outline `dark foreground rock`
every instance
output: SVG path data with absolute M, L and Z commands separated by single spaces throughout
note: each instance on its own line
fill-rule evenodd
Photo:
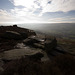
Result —
M 5 71 L 2 71 L 0 75 L 75 75 L 75 61 L 73 57 L 69 55 L 59 55 L 61 56 L 56 56 L 53 62 L 48 61 L 44 62 L 42 62 L 38 61 L 38 62 L 31 60 L 27 58 L 20 58 L 22 59 L 12 61 L 8 63 L 3 66 L 4 70 Z
M 49 53 L 55 49 L 56 49 L 57 45 L 57 41 L 56 38 L 54 38 L 49 42 L 50 41 L 46 42 L 45 41 L 44 49 L 47 50 L 45 51 Z
M 19 26 L 13 25 L 15 26 L 0 26 L 0 37 L 3 38 L 10 39 L 14 39 L 18 40 L 19 38 L 19 40 L 28 38 L 29 36 L 36 35 L 36 33 L 32 30 L 27 29 L 18 27 Z
M 9 40 L 12 39 L 18 40 L 23 39 L 20 33 L 13 31 L 6 31 L 2 36 L 2 38 L 9 39 Z M 27 37 L 27 36 L 26 35 L 26 37 Z
M 34 36 L 32 35 L 36 36 L 36 33 L 32 30 L 31 30 L 24 28 L 19 27 L 16 25 L 12 25 L 14 26 L 0 26 L 0 52 L 2 52 L 6 50 L 14 49 L 14 46 L 19 42 L 23 42 L 21 41 L 29 37 L 30 36 Z
M 41 61 L 41 58 L 44 57 L 44 54 L 40 53 L 35 53 L 37 54 L 27 56 L 30 60 L 39 61 Z
M 13 25 L 15 26 L 1 26 L 0 29 L 0 49 L 1 53 L 3 50 L 5 55 L 5 58 L 7 56 L 11 57 L 9 55 L 10 53 L 8 54 L 6 56 L 5 51 L 6 50 L 10 50 L 19 42 L 23 43 L 29 47 L 28 49 L 30 48 L 29 52 L 30 50 L 30 54 L 31 52 L 31 47 L 35 49 L 35 52 L 37 48 L 39 48 L 38 50 L 39 52 L 39 49 L 43 50 L 39 53 L 37 53 L 30 55 L 27 55 L 28 52 L 27 51 L 26 55 L 22 56 L 24 57 L 20 56 L 23 58 L 10 60 L 3 58 L 5 59 L 1 59 L 0 68 L 0 75 L 75 75 L 75 57 L 71 55 L 72 54 L 66 52 L 65 54 L 63 50 L 62 52 L 62 49 L 56 48 L 58 47 L 56 38 L 54 38 L 51 40 L 46 40 L 45 38 L 44 42 L 40 41 L 37 40 L 39 39 L 33 39 L 35 38 L 31 39 L 32 38 L 28 39 L 28 37 L 33 35 L 34 36 L 37 34 L 34 31 L 18 27 L 16 26 L 18 25 Z M 44 51 L 45 52 L 47 52 L 47 56 L 48 56 L 50 60 L 45 61 L 41 61 L 41 58 L 44 57 Z M 20 55 L 22 51 L 22 48 L 20 53 L 19 50 L 18 48 L 17 50 L 19 53 L 16 53 L 16 49 L 14 49 L 13 53 L 12 52 L 11 55 L 15 55 L 13 54 L 18 55 L 18 54 Z M 24 50 L 29 51 L 26 49 L 28 48 L 23 48 L 23 52 L 24 51 L 26 51 Z M 27 40 L 23 42 L 23 39 L 25 39 Z M 41 53 L 42 52 L 43 52 L 43 54 Z M 51 58 L 52 56 L 52 60 Z

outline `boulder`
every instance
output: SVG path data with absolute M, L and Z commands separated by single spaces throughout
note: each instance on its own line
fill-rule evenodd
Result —
M 55 48 L 56 50 L 57 45 L 57 41 L 55 37 L 51 42 L 45 43 L 44 48 L 47 52 L 50 52 L 54 50 Z
M 12 25 L 14 26 L 0 26 L 0 37 L 3 38 L 7 39 L 5 38 L 10 39 L 24 39 L 29 37 L 30 36 L 36 35 L 36 33 L 32 30 L 24 28 L 19 27 L 16 25 Z
M 0 66 L 1 68 L 4 64 L 5 63 L 1 60 L 3 59 L 0 59 Z
M 23 38 L 20 33 L 13 31 L 6 31 L 2 36 L 3 38 L 10 39 L 15 39 L 16 40 L 23 39 Z
M 28 38 L 27 40 L 26 38 L 23 42 L 24 44 L 33 46 L 34 43 L 37 43 L 41 42 L 36 39 L 32 38 Z
M 37 53 L 33 55 L 29 55 L 28 57 L 30 60 L 39 61 L 37 60 L 41 61 L 41 58 L 44 57 L 44 54 L 43 54 L 39 52 L 40 53 Z
M 1 67 L 5 64 L 4 63 L 1 59 L 0 57 L 0 73 L 3 71 L 5 70 Z
M 5 70 L 1 67 L 0 68 L 0 73 L 3 71 Z
M 13 27 L 17 27 L 16 23 L 14 26 L 13 24 Z
M 25 32 L 21 32 L 20 34 L 24 40 L 25 39 L 28 38 L 28 34 Z
M 36 37 L 36 33 L 32 30 L 28 30 L 28 36 L 30 36 L 35 35 Z

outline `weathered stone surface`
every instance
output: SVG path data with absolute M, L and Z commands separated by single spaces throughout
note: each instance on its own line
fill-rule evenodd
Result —
M 0 68 L 0 73 L 3 71 L 5 70 L 1 67 Z
M 24 40 L 25 39 L 28 38 L 28 34 L 24 32 L 21 32 L 20 34 Z
M 10 60 L 19 59 L 23 56 L 28 55 L 28 56 L 33 55 L 37 53 L 41 53 L 41 50 L 36 50 L 32 48 L 26 47 L 25 47 L 21 49 L 14 49 L 7 51 L 5 51 L 3 52 L 1 57 L 3 60 L 4 61 Z
M 20 33 L 13 31 L 6 31 L 3 35 L 2 37 L 8 39 L 17 39 L 15 40 L 19 39 L 22 39 L 22 37 Z
M 30 36 L 31 34 L 29 35 L 29 33 L 26 33 L 26 32 L 21 32 L 21 33 L 15 32 L 15 31 L 7 31 L 2 35 L 2 37 L 7 39 L 16 39 L 17 40 L 17 39 L 20 40 L 20 39 L 25 39 L 28 38 L 28 36 Z M 32 35 L 33 35 L 33 34 Z
M 1 60 L 3 59 L 0 59 L 0 66 L 1 68 L 4 64 L 5 63 Z
M 44 54 L 43 54 L 39 52 L 33 55 L 28 56 L 30 60 L 32 60 L 39 61 L 37 60 L 41 61 L 41 58 L 44 57 Z
M 36 33 L 32 30 L 24 28 L 19 27 L 16 25 L 12 25 L 14 26 L 0 26 L 0 37 L 2 38 L 15 39 L 24 39 L 30 37 L 28 36 L 36 35 Z
M 47 52 L 51 52 L 53 50 L 57 47 L 57 41 L 55 37 L 51 42 L 45 43 L 44 48 Z
M 34 43 L 38 43 L 41 42 L 36 39 L 32 38 L 28 39 L 30 38 L 26 39 L 23 41 L 25 43 L 23 44 L 30 45 L 32 46 Z
M 28 30 L 29 33 L 28 34 L 29 36 L 36 35 L 36 33 L 32 30 Z
M 0 58 L 0 72 L 4 71 L 5 70 L 1 67 L 5 64 L 4 63 Z

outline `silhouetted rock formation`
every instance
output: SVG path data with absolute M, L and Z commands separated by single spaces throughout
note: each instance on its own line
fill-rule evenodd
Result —
M 22 39 L 22 37 L 20 33 L 12 31 L 6 31 L 3 35 L 2 37 L 8 39 L 14 39 L 19 40 L 17 39 Z
M 36 33 L 32 30 L 27 29 L 23 28 L 17 27 L 17 25 L 12 25 L 14 26 L 0 26 L 0 37 L 10 39 L 16 39 L 17 40 L 18 39 L 19 40 L 28 38 L 29 36 L 36 35 Z
M 36 36 L 36 33 L 32 30 L 28 30 L 28 36 L 32 36 L 32 35 Z
M 16 23 L 14 26 L 13 24 L 13 27 L 17 27 Z
M 24 32 L 21 32 L 20 34 L 22 37 L 22 39 L 26 39 L 28 36 L 28 34 Z
M 31 36 L 36 36 L 36 33 L 32 30 L 31 30 L 24 28 L 19 27 L 15 25 L 11 26 L 0 26 L 0 52 L 6 51 L 7 50 L 14 49 L 14 46 L 19 42 L 21 42 L 25 39 Z
M 46 42 L 45 41 L 44 49 L 48 52 L 50 52 L 54 50 L 57 46 L 57 41 L 55 37 L 54 39 L 49 42 L 50 41 Z

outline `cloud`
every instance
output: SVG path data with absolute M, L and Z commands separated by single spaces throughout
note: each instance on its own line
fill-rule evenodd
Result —
M 15 23 L 33 23 L 42 21 L 42 19 L 36 15 L 35 16 L 32 12 L 28 12 L 30 11 L 25 8 L 21 9 L 15 8 L 13 9 L 11 9 L 10 12 L 8 12 L 5 10 L 0 10 L 0 21 L 4 23 L 8 22 Z
M 1 22 L 6 23 L 6 22 L 9 22 L 9 23 L 36 23 L 39 22 L 40 23 L 41 22 L 41 23 L 49 22 L 49 23 L 66 23 L 67 22 L 67 23 L 75 23 L 75 17 L 73 17 L 68 15 L 68 16 L 64 16 L 64 13 L 60 12 L 60 13 L 58 12 L 58 13 L 49 13 L 49 14 L 47 13 L 47 15 L 45 14 L 45 16 L 49 16 L 49 17 L 46 18 L 46 17 L 40 16 L 40 17 L 38 15 L 35 15 L 31 12 L 28 11 L 26 8 L 22 8 L 22 9 L 14 8 L 14 9 L 11 9 L 11 12 L 10 13 L 5 10 L 0 10 L 0 20 Z M 55 16 L 55 14 L 61 14 L 57 16 Z M 62 17 L 60 16 L 62 14 L 63 16 Z M 51 15 L 49 16 L 49 14 Z M 68 13 L 66 14 L 67 15 Z M 53 14 L 54 14 L 54 17 Z M 26 12 L 25 11 L 26 11 Z M 52 15 L 52 16 L 51 16 Z
M 68 16 L 67 17 L 59 18 L 52 18 L 48 19 L 48 22 L 51 23 L 75 23 L 75 18 L 72 18 Z
M 74 4 L 75 6 L 75 0 L 51 0 L 51 3 L 50 4 L 46 3 L 49 1 L 46 0 L 46 2 L 44 2 L 44 5 L 42 1 L 42 8 L 43 9 L 41 13 L 42 16 L 42 13 L 49 12 L 55 12 L 59 11 L 66 12 L 73 10 L 75 10 Z
M 39 8 L 39 6 L 37 2 L 35 1 L 37 0 L 9 0 L 16 6 L 20 6 L 20 5 L 25 7 L 29 9 L 35 8 Z
M 41 14 L 40 12 L 40 17 L 43 13 L 48 12 L 55 12 L 60 11 L 67 12 L 73 10 L 75 10 L 74 4 L 75 6 L 75 0 L 9 0 L 16 6 L 23 6 L 27 8 L 29 11 L 29 9 L 33 11 L 36 11 L 38 7 L 39 8 L 42 9 Z
M 12 1 L 10 2 L 14 4 L 16 8 L 12 9 L 12 11 L 16 13 L 20 16 L 24 16 L 27 15 L 31 17 L 31 15 L 35 15 L 37 12 L 39 14 L 41 11 L 41 7 L 39 2 L 37 1 L 39 0 L 10 0 L 8 1 Z M 20 9 L 20 8 L 17 7 L 21 7 L 19 6 L 23 7 L 22 6 L 24 7 Z
M 5 10 L 0 10 L 0 21 L 2 22 L 13 21 L 13 16 Z
M 75 6 L 75 0 L 9 0 L 14 6 L 14 8 L 9 10 L 11 11 L 9 12 L 8 12 L 5 10 L 0 10 L 0 21 L 5 22 L 15 22 L 13 23 L 17 22 L 21 22 L 19 23 L 23 22 L 21 23 L 26 22 L 65 22 L 66 20 L 66 22 L 71 20 L 71 23 L 73 21 L 74 23 L 75 20 L 73 16 L 75 15 L 71 15 L 70 14 L 74 14 L 74 13 L 68 11 L 75 10 L 74 4 Z M 70 16 L 69 19 L 65 18 L 62 17 L 67 15 Z M 71 13 L 69 14 L 67 13 L 67 12 Z

